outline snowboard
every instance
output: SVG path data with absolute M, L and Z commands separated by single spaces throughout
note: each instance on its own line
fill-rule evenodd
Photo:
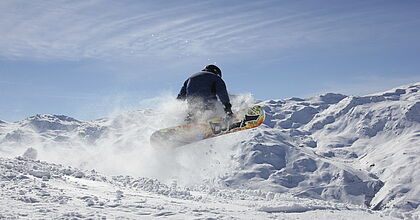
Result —
M 178 147 L 202 140 L 227 134 L 257 127 L 261 125 L 265 118 L 265 113 L 261 106 L 256 105 L 238 112 L 234 113 L 235 117 L 229 120 L 222 118 L 215 118 L 200 122 L 187 124 L 173 127 L 166 128 L 156 131 L 151 135 L 150 140 L 151 145 L 155 147 Z

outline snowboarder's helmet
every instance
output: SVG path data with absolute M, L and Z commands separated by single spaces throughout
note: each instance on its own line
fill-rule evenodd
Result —
M 216 65 L 211 64 L 206 66 L 205 66 L 203 70 L 204 71 L 212 72 L 213 73 L 219 76 L 220 77 L 222 76 L 222 72 L 221 71 Z

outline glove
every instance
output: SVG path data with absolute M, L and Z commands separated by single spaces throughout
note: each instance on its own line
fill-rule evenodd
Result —
M 231 109 L 232 105 L 229 103 L 224 103 L 225 108 L 224 109 L 226 114 L 229 115 L 233 115 L 233 113 Z
M 235 117 L 231 109 L 231 105 L 232 106 L 230 103 L 226 103 L 225 105 L 224 103 L 225 107 L 224 109 L 226 114 L 225 121 L 232 121 L 234 118 Z

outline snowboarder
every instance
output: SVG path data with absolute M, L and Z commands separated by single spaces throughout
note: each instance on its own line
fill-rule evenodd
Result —
M 203 70 L 194 74 L 185 81 L 176 99 L 182 100 L 186 100 L 188 104 L 189 112 L 186 119 L 187 122 L 196 121 L 198 118 L 203 116 L 204 112 L 210 112 L 215 113 L 216 109 L 216 103 L 218 99 L 224 105 L 224 109 L 226 114 L 226 118 L 232 118 L 233 114 L 231 108 L 232 107 L 227 91 L 225 83 L 222 79 L 222 73 L 220 69 L 215 65 L 206 65 Z

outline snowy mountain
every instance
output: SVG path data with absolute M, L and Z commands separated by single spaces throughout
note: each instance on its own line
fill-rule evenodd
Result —
M 420 173 L 419 169 L 420 119 L 420 82 L 390 90 L 383 93 L 359 97 L 330 93 L 307 99 L 295 98 L 284 100 L 270 100 L 259 102 L 266 112 L 266 121 L 259 128 L 218 137 L 175 149 L 153 149 L 148 142 L 151 133 L 157 129 L 181 123 L 185 109 L 182 104 L 172 100 L 161 104 L 157 109 L 133 111 L 112 117 L 86 122 L 60 115 L 37 115 L 18 122 L 0 122 L 0 149 L 3 189 L 2 193 L 7 199 L 0 206 L 4 208 L 8 201 L 18 205 L 22 202 L 31 203 L 31 198 L 38 203 L 51 203 L 52 194 L 59 196 L 53 187 L 63 187 L 69 190 L 60 196 L 66 199 L 66 210 L 48 212 L 56 216 L 63 215 L 80 206 L 86 207 L 83 212 L 92 213 L 92 207 L 99 207 L 111 216 L 125 216 L 136 218 L 134 214 L 126 215 L 110 210 L 117 203 L 127 211 L 138 200 L 142 201 L 146 194 L 156 203 L 163 204 L 174 198 L 185 205 L 189 211 L 182 214 L 180 206 L 174 205 L 160 209 L 144 209 L 146 202 L 139 202 L 141 212 L 157 216 L 164 213 L 176 218 L 190 218 L 201 216 L 208 218 L 219 218 L 210 210 L 212 206 L 219 207 L 212 210 L 224 217 L 243 218 L 276 218 L 296 216 L 307 218 L 322 213 L 320 218 L 340 217 L 345 218 L 374 218 L 383 215 L 412 219 L 420 219 Z M 250 96 L 234 96 L 233 106 L 239 108 L 256 103 Z M 25 183 L 30 181 L 51 195 L 46 198 L 30 192 Z M 231 206 L 223 211 L 218 202 L 221 196 Z M 90 197 L 77 195 L 77 187 L 85 188 Z M 86 204 L 82 205 L 68 201 L 82 196 Z M 194 212 L 192 207 L 203 207 L 204 212 Z M 124 202 L 125 189 L 130 191 L 129 199 Z M 21 209 L 2 215 L 14 216 Z M 327 214 L 332 210 L 338 210 L 339 215 Z M 251 209 L 249 217 L 240 212 Z M 113 194 L 117 199 L 111 200 L 106 194 Z M 19 187 L 11 187 L 10 181 Z M 87 215 L 79 212 L 73 215 Z M 20 154 L 25 156 L 12 159 Z M 19 189 L 25 193 L 14 192 Z

